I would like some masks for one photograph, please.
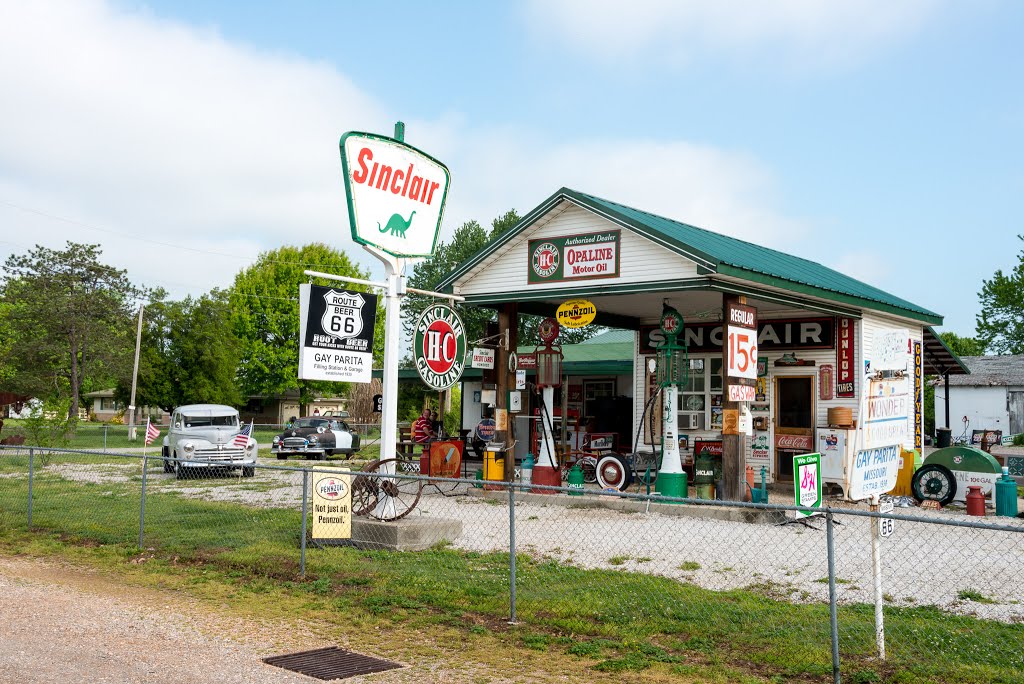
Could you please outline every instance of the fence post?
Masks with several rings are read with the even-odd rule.
[[[30,447],[29,452],[29,467],[28,494],[27,527],[31,531],[32,523],[33,493],[34,456],[34,449]]]
[[[300,576],[304,578],[305,574],[305,570],[307,526],[308,504],[308,473],[304,468],[302,472],[303,482],[302,517],[301,534],[300,571]]]
[[[516,624],[516,553],[515,530],[515,508],[514,492],[515,486],[513,482],[508,482],[508,489],[509,499],[510,543],[510,624]]]
[[[106,452],[107,450],[107,433],[108,427],[105,423],[103,426],[103,433],[104,431],[103,440],[103,451]]]
[[[827,509],[826,513],[829,598],[833,679],[834,684],[840,684],[841,680],[839,652],[837,610],[834,537],[833,516],[832,509]]]
[[[142,481],[140,503],[140,516],[139,527],[138,546],[141,552],[143,546],[145,509],[146,497],[146,489],[148,465],[148,455],[143,454]]]

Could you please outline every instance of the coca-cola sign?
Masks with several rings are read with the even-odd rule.
[[[811,452],[813,445],[813,441],[810,435],[777,434],[775,437],[775,445],[777,449],[793,451],[801,450]]]

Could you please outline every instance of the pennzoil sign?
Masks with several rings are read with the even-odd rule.
[[[528,241],[528,283],[538,283],[618,277],[620,269],[621,233],[616,230],[593,233],[536,239]]]
[[[572,329],[582,328],[590,324],[596,318],[596,306],[588,300],[584,299],[573,299],[562,303],[558,308],[556,312],[556,318],[561,326]]]

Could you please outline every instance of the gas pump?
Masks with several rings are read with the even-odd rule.
[[[537,366],[536,385],[541,388],[540,437],[537,462],[533,467],[532,478],[534,484],[558,487],[561,483],[561,476],[555,456],[555,441],[552,429],[551,407],[554,401],[554,388],[561,385],[562,353],[560,347],[553,346],[560,330],[558,322],[552,318],[545,318],[538,327],[540,339],[544,346],[535,349]],[[551,490],[535,490],[539,493],[556,493]]]
[[[659,326],[665,337],[665,341],[657,350],[657,381],[663,392],[662,438],[662,458],[655,489],[659,494],[672,497],[687,497],[687,479],[681,463],[677,429],[677,418],[679,387],[688,382],[688,358],[686,345],[676,341],[684,328],[684,319],[677,310],[665,303]]]

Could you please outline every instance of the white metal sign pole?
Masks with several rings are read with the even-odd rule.
[[[883,614],[883,601],[880,552],[880,537],[878,519],[873,519],[870,524],[871,532],[872,565],[875,605],[875,626],[878,655],[880,659],[885,660],[885,640]],[[879,511],[879,497],[876,493],[871,499],[871,509],[874,513]]]
[[[395,473],[394,460],[396,456],[399,347],[401,314],[401,298],[404,294],[405,279],[400,270],[400,261],[396,258],[365,244],[365,249],[382,261],[385,267],[387,287],[385,298],[385,338],[382,377],[382,387],[383,401],[381,423],[381,441],[380,460],[388,464],[379,471],[390,475]],[[378,501],[374,514],[377,518],[390,519],[396,515],[395,502],[391,496],[382,496]]]

